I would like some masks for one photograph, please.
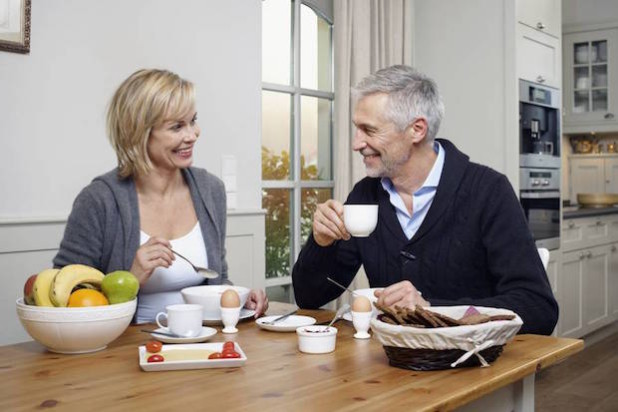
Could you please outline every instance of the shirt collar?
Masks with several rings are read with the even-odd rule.
[[[416,191],[418,192],[425,188],[437,188],[440,180],[444,164],[445,152],[439,142],[434,141],[433,150],[437,153],[437,157],[435,162],[427,177],[421,187]],[[384,189],[391,192],[394,188],[393,184],[390,178],[386,177],[381,178],[381,183]]]

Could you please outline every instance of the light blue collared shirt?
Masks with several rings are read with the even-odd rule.
[[[436,160],[431,170],[423,184],[417,191],[413,193],[413,212],[411,217],[402,199],[396,190],[391,180],[385,177],[380,180],[383,187],[389,194],[391,204],[395,207],[397,217],[404,232],[407,238],[410,239],[414,236],[424,220],[432,204],[443,169],[445,156],[445,151],[437,141],[434,141],[434,150],[437,154]]]

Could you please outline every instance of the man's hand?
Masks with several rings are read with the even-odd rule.
[[[171,245],[168,240],[157,237],[151,237],[147,242],[140,246],[136,253],[130,272],[138,278],[140,285],[142,285],[149,279],[155,268],[160,267],[168,268],[176,258],[171,251]]]
[[[324,203],[318,205],[314,214],[313,223],[313,236],[317,244],[323,247],[330,246],[335,240],[342,239],[346,240],[350,239],[350,235],[345,228],[343,220],[343,205],[338,201],[330,199]]]
[[[424,307],[430,306],[429,302],[422,298],[421,294],[410,281],[405,280],[394,284],[386,288],[374,292],[376,297],[378,298],[378,304],[385,306],[391,306],[396,305],[402,307],[414,308],[417,304]]]

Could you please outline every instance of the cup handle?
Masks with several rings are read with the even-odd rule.
[[[155,320],[157,324],[160,328],[167,328],[161,324],[159,320],[160,315],[161,316],[165,316],[165,317],[167,321],[167,314],[164,312],[160,312],[156,315]]]

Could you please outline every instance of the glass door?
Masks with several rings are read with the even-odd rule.
[[[572,113],[576,114],[583,113],[604,111],[608,111],[608,44],[607,40],[597,40],[595,41],[577,42],[573,44],[573,100]]]

